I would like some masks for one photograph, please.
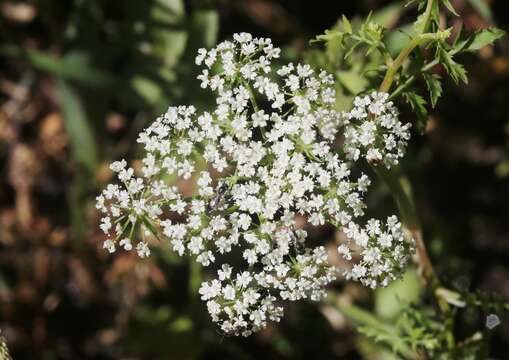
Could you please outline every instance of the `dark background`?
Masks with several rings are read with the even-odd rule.
[[[122,252],[110,257],[103,249],[93,199],[112,178],[107,164],[116,158],[137,159],[136,134],[169,105],[190,104],[205,108],[212,100],[195,82],[194,55],[198,47],[210,47],[235,32],[245,31],[272,38],[284,51],[284,59],[299,60],[309,49],[308,40],[332,27],[341,15],[365,17],[370,11],[390,10],[396,27],[412,20],[415,13],[388,1],[223,0],[215,1],[70,0],[4,1],[0,1],[0,328],[15,359],[391,359],[382,349],[356,334],[340,312],[303,302],[286,306],[284,320],[247,339],[223,337],[212,324],[196,290],[203,276],[200,269],[162,249],[146,261]],[[470,84],[457,86],[450,81],[445,82],[443,98],[431,113],[424,136],[415,134],[403,166],[412,180],[424,229],[425,240],[438,273],[448,286],[459,290],[483,289],[509,300],[509,110],[509,41],[505,37],[497,45],[461,58],[470,73]],[[453,0],[467,31],[493,24],[508,31],[509,14],[504,0]],[[354,285],[339,281],[334,289],[359,304],[389,318],[383,292],[373,293]],[[507,359],[509,324],[505,321],[491,333],[492,358]],[[384,186],[375,186],[369,206],[381,213],[396,209]],[[457,329],[460,335],[483,324],[483,312],[462,314]],[[333,244],[335,234],[332,228],[313,230],[311,238]],[[397,290],[399,296],[412,298],[421,292],[415,278],[410,285]]]

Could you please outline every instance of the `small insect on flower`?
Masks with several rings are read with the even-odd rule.
[[[151,234],[167,243],[179,255],[189,255],[202,265],[220,268],[216,278],[202,282],[199,292],[212,318],[226,334],[247,336],[265,327],[268,321],[279,321],[284,313],[280,302],[307,299],[318,301],[326,295],[326,287],[338,276],[338,270],[329,264],[324,246],[313,247],[306,242],[307,232],[298,227],[297,216],[306,219],[311,227],[331,224],[344,231],[349,240],[338,249],[347,260],[356,260],[352,269],[343,271],[346,278],[359,281],[369,287],[384,286],[401,275],[413,251],[413,242],[405,238],[397,217],[389,217],[385,224],[373,219],[363,223],[366,206],[364,198],[371,182],[367,174],[356,177],[351,174],[352,162],[362,157],[391,166],[403,155],[408,135],[408,126],[398,122],[396,109],[383,92],[356,98],[352,112],[346,113],[337,112],[333,76],[308,65],[290,63],[277,69],[271,62],[280,56],[280,50],[268,39],[241,33],[209,50],[199,49],[196,64],[205,68],[198,77],[203,88],[210,89],[216,97],[215,108],[199,114],[193,106],[171,107],[139,134],[138,141],[146,150],[140,176],[123,161],[115,162],[111,168],[117,175],[120,185],[109,185],[97,199],[97,207],[103,215],[101,229],[109,235],[113,227],[116,237],[105,241],[105,247],[112,252],[117,244],[127,250],[134,248],[140,257],[150,256],[148,242],[138,240],[138,233]],[[196,179],[196,191],[192,196],[183,194],[177,186],[166,180],[173,177],[184,180]],[[224,263],[225,254],[235,253],[238,259],[235,266]]]
[[[226,183],[227,182],[221,182],[217,187],[215,196],[213,197],[208,206],[209,211],[210,210],[214,210],[220,203],[228,187]]]

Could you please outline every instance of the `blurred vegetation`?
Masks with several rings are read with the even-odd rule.
[[[203,271],[163,249],[150,259],[142,261],[128,253],[110,257],[103,250],[93,201],[100,188],[110,180],[109,161],[120,158],[136,159],[136,134],[169,105],[190,104],[205,109],[211,101],[195,81],[194,56],[199,47],[208,47],[240,30],[271,37],[282,49],[285,60],[305,60],[333,72],[337,78],[338,108],[346,107],[354,95],[370,85],[357,79],[366,62],[375,70],[381,65],[377,56],[343,58],[335,47],[308,46],[309,40],[335,26],[343,13],[356,25],[373,9],[372,17],[388,28],[402,28],[388,43],[395,53],[405,45],[407,24],[414,9],[400,1],[208,0],[201,1],[165,0],[53,0],[25,1],[3,0],[0,7],[0,328],[14,359],[310,359],[396,359],[391,350],[396,346],[401,356],[413,357],[414,351],[398,343],[399,338],[412,336],[406,324],[417,321],[411,303],[427,303],[415,270],[387,288],[371,292],[352,283],[340,282],[325,304],[298,303],[287,306],[284,321],[248,339],[222,337],[210,321],[204,305],[195,294]],[[442,100],[428,115],[423,137],[416,134],[403,165],[411,177],[432,259],[447,286],[460,292],[476,289],[497,293],[506,302],[509,298],[509,223],[507,201],[509,197],[509,44],[506,38],[495,47],[484,48],[479,56],[465,55],[461,59],[470,73],[469,83],[460,87],[444,82]],[[503,0],[450,0],[461,15],[465,31],[494,25],[509,30],[509,17]],[[509,341],[509,323],[505,321],[491,332],[483,326],[489,308],[476,311],[457,310],[457,333],[467,336],[478,329],[490,337],[490,357],[498,359],[507,358],[505,346]],[[395,208],[386,188],[379,185],[369,202],[378,214],[392,213]],[[332,248],[340,235],[326,227],[309,231],[313,241],[326,241]],[[419,319],[432,341],[440,341],[440,324],[431,316]],[[402,105],[409,120],[416,122],[408,105]],[[386,336],[383,342],[373,342],[375,336]],[[451,25],[457,28],[460,20],[451,18]],[[352,324],[362,325],[358,332]]]

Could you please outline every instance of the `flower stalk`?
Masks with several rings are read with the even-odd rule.
[[[400,168],[396,167],[390,170],[382,167],[376,167],[375,170],[379,176],[387,185],[397,205],[402,223],[408,232],[414,239],[416,246],[416,258],[419,268],[419,272],[425,282],[435,289],[441,284],[435,272],[424,242],[422,233],[422,229],[415,205],[413,193],[409,179],[401,173]]]
[[[394,80],[394,76],[399,69],[407,58],[417,46],[421,45],[422,42],[426,40],[426,38],[421,36],[421,35],[425,34],[426,31],[431,19],[432,9],[434,5],[435,0],[428,0],[425,11],[422,16],[423,16],[420,29],[418,29],[418,32],[415,38],[411,40],[409,44],[401,51],[394,61],[390,61],[387,65],[387,71],[380,87],[380,92],[387,92],[389,91]]]
[[[440,308],[445,311],[449,309],[447,301],[440,296],[436,291],[440,286],[440,281],[435,272],[424,241],[422,229],[415,205],[414,197],[409,179],[402,173],[400,168],[396,167],[390,170],[382,167],[377,167],[375,170],[379,176],[388,186],[392,195],[396,202],[398,207],[402,223],[415,242],[416,250],[416,255],[415,260],[418,266],[418,271],[425,283],[431,286],[437,298]],[[419,31],[417,35],[400,53],[392,63],[388,64],[388,68],[384,78],[380,87],[380,92],[389,92],[396,73],[415,48],[422,44],[423,40],[426,41],[427,37],[423,36],[430,22],[432,10],[435,0],[428,0]]]

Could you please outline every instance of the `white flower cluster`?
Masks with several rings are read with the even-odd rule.
[[[181,255],[190,254],[204,266],[216,267],[218,278],[203,283],[199,291],[213,319],[225,333],[248,335],[264,327],[269,320],[278,321],[284,312],[279,302],[303,299],[320,300],[325,294],[325,288],[335,277],[337,270],[328,264],[326,250],[322,247],[308,248],[305,242],[308,233],[295,225],[297,217],[304,217],[314,226],[328,223],[343,229],[352,240],[360,260],[346,275],[374,287],[386,284],[400,273],[412,251],[412,245],[404,240],[397,219],[391,217],[385,226],[376,220],[369,220],[365,229],[357,223],[364,214],[363,196],[371,182],[365,174],[353,180],[349,162],[342,159],[334,147],[337,132],[343,125],[344,117],[334,109],[335,96],[332,76],[322,71],[317,73],[310,66],[289,64],[274,72],[270,61],[279,56],[280,50],[272,45],[270,39],[254,38],[250,34],[242,33],[210,50],[200,49],[195,63],[206,66],[199,78],[203,88],[209,88],[216,93],[216,108],[200,114],[191,106],[172,107],[141,133],[138,140],[146,150],[141,176],[137,177],[124,160],[111,164],[122,185],[109,185],[97,199],[97,208],[104,214],[100,228],[111,237],[103,245],[112,253],[118,245],[130,251],[134,246],[141,257],[148,256],[150,251],[146,241],[134,242],[138,233],[168,240],[173,250]],[[184,196],[180,188],[165,181],[171,175],[183,180],[194,179],[198,188],[193,196]],[[342,245],[339,250],[351,258],[351,252]],[[232,252],[238,252],[241,262],[232,259]]]
[[[366,158],[368,162],[376,164],[382,162],[388,168],[399,163],[399,159],[403,157],[410,135],[410,131],[411,123],[403,124],[398,120],[398,111],[392,102],[388,101],[388,94],[373,92],[372,94],[362,97],[356,97],[354,101],[354,106],[351,111],[343,114],[345,121],[345,129],[344,133],[345,141],[345,150],[348,157],[353,160],[357,160],[361,155]]]
[[[393,280],[397,279],[404,271],[414,249],[414,245],[413,240],[410,241],[406,240],[402,227],[396,216],[389,216],[385,225],[378,220],[374,219],[370,219],[364,229],[351,222],[348,227],[344,228],[344,231],[351,243],[353,242],[354,246],[343,244],[338,247],[339,253],[347,260],[352,260],[352,255],[351,248],[356,246],[360,253],[360,260],[351,270],[345,271],[346,278],[357,280],[366,286],[371,288],[375,288],[379,286],[386,286]]]

